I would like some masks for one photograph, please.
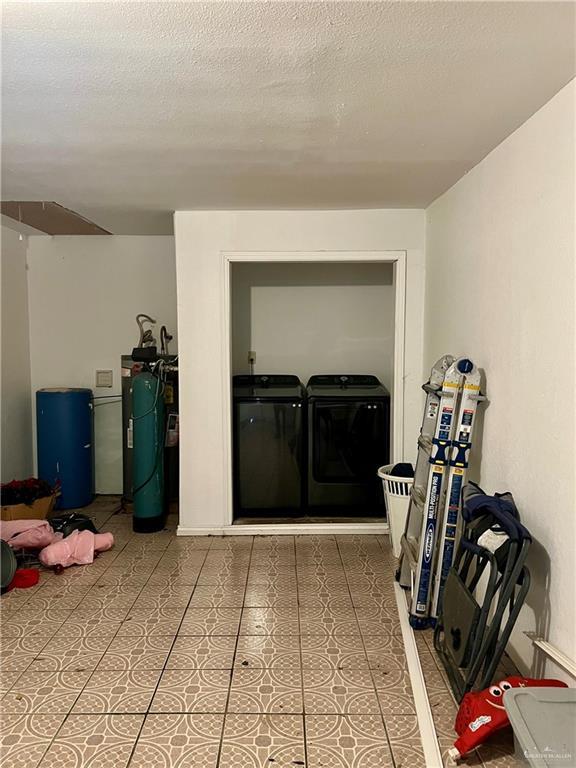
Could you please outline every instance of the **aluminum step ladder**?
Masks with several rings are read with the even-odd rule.
[[[479,372],[471,361],[465,358],[456,359],[451,355],[445,355],[433,365],[429,381],[422,387],[427,395],[420,435],[418,441],[418,453],[405,530],[401,540],[401,557],[396,577],[402,587],[411,590],[410,623],[413,628],[422,629],[434,624],[441,598],[446,575],[452,563],[457,535],[457,528],[460,493],[468,463],[476,406],[479,399]],[[440,574],[436,576],[438,541],[441,542]],[[446,498],[451,502],[449,513],[444,511]],[[462,397],[468,375],[470,379],[466,395]]]
[[[462,522],[460,512],[462,500],[462,492],[466,479],[478,404],[486,399],[480,392],[481,373],[471,361],[465,361],[471,365],[461,366],[464,370],[454,434],[450,451],[449,469],[441,515],[438,525],[438,534],[437,560],[433,578],[433,587],[429,614],[431,622],[434,626],[439,614],[444,587],[448,573],[453,563],[458,539],[461,532]]]

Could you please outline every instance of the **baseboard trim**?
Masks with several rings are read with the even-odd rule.
[[[177,536],[212,536],[279,535],[323,535],[346,534],[350,535],[389,534],[389,527],[387,523],[346,524],[342,523],[318,523],[310,524],[261,524],[232,525],[216,527],[189,527],[179,526],[177,530]]]
[[[422,669],[413,630],[409,623],[405,591],[395,582],[395,594],[410,679],[413,691],[414,702],[422,743],[426,768],[443,768],[443,762],[431,711]]]

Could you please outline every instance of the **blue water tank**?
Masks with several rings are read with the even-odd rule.
[[[88,389],[61,389],[43,389],[36,392],[38,476],[53,485],[60,483],[61,493],[58,506],[62,509],[78,508],[90,504],[93,499],[94,489],[93,426],[93,392]]]

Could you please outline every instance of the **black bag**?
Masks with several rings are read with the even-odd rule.
[[[55,532],[61,532],[65,538],[76,530],[80,531],[84,530],[88,530],[96,534],[98,531],[93,522],[88,516],[80,513],[67,513],[69,514],[58,515],[50,518],[49,523]]]

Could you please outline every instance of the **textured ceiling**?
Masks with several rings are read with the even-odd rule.
[[[109,2],[3,2],[3,200],[55,200],[116,233],[170,232],[173,209],[240,208],[423,207],[440,195],[574,76],[574,4],[539,2],[251,2]]]

